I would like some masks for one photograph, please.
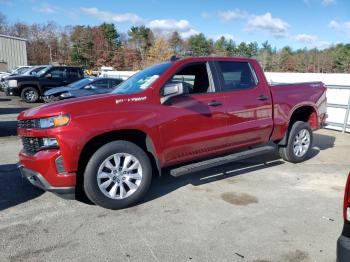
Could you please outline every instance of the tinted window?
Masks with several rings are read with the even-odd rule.
[[[114,88],[122,82],[124,80],[118,79],[114,79],[116,80],[110,80],[110,88]]]
[[[199,63],[197,64],[189,65],[182,69],[171,78],[169,82],[174,83],[178,83],[180,82],[187,86],[190,94],[199,93],[206,93],[210,91],[210,87],[206,63]]]
[[[56,68],[52,70],[48,73],[50,73],[52,78],[65,78],[67,77],[66,68]]]
[[[245,62],[237,62],[223,61],[218,62],[222,75],[222,87],[223,91],[229,91],[245,89],[251,88],[256,86],[257,84],[255,73],[253,73],[249,63]]]
[[[69,77],[72,78],[79,78],[79,72],[78,68],[70,68],[69,71]]]
[[[93,81],[92,85],[97,88],[108,88],[108,80],[98,80],[94,82]]]

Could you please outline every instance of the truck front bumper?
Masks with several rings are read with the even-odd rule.
[[[350,261],[350,238],[348,238],[344,236],[340,236],[337,242],[337,262],[346,262]]]
[[[26,154],[25,152],[21,151],[19,156],[20,160],[18,167],[23,177],[27,178],[29,182],[33,185],[46,191],[52,192],[64,198],[71,199],[75,197],[76,173],[59,173],[57,169],[56,160],[60,157],[59,150],[44,150],[40,151],[33,155]]]

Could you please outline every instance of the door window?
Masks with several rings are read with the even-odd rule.
[[[255,72],[252,69],[249,63],[245,62],[220,61],[219,61],[218,63],[221,73],[222,85],[222,91],[230,91],[246,89],[252,88],[256,86],[258,82]]]
[[[115,80],[110,80],[110,88],[114,88],[122,82],[122,80],[120,79],[113,79]]]
[[[98,80],[94,82],[93,81],[92,86],[94,86],[96,88],[100,89],[104,88],[108,88],[108,80]]]
[[[52,70],[48,73],[50,73],[52,78],[65,78],[67,77],[66,68],[56,68]]]
[[[174,75],[172,77],[169,81],[171,83],[182,83],[183,85],[188,87],[189,91],[190,94],[194,94],[212,92],[212,90],[209,79],[208,74],[208,69],[207,71],[208,66],[207,63],[198,63],[190,65],[189,65],[185,67],[178,72]]]
[[[72,78],[79,78],[79,72],[78,68],[70,68],[69,71],[69,77]]]

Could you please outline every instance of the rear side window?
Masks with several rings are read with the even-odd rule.
[[[92,85],[97,88],[108,88],[108,80],[98,80],[94,82],[93,81]]]
[[[52,78],[66,78],[67,76],[67,72],[66,68],[55,68],[49,72],[51,74]]]
[[[110,88],[114,88],[122,82],[122,80],[120,79],[113,79],[115,80],[110,80],[109,84],[110,82]]]
[[[223,61],[219,61],[218,64],[221,72],[222,86],[222,91],[231,91],[238,90],[247,89],[255,87],[258,83],[255,73],[252,68],[248,62],[239,62]]]
[[[70,68],[69,71],[69,77],[72,78],[78,78],[80,77],[79,70],[78,68]]]

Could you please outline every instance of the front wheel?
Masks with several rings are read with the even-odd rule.
[[[313,134],[312,130],[310,126],[307,122],[297,121],[293,125],[289,133],[287,144],[285,147],[280,147],[279,152],[280,156],[286,161],[294,163],[298,163],[306,160],[308,154],[312,147],[313,138]]]
[[[21,97],[24,101],[28,103],[32,103],[37,102],[39,98],[39,94],[36,88],[32,87],[27,87],[23,89],[21,93]]]
[[[84,175],[84,190],[89,199],[96,204],[105,208],[112,209],[119,209],[128,207],[136,203],[142,199],[148,190],[152,179],[152,169],[150,161],[146,153],[140,147],[133,143],[126,141],[115,141],[104,145],[93,154],[86,167]]]

